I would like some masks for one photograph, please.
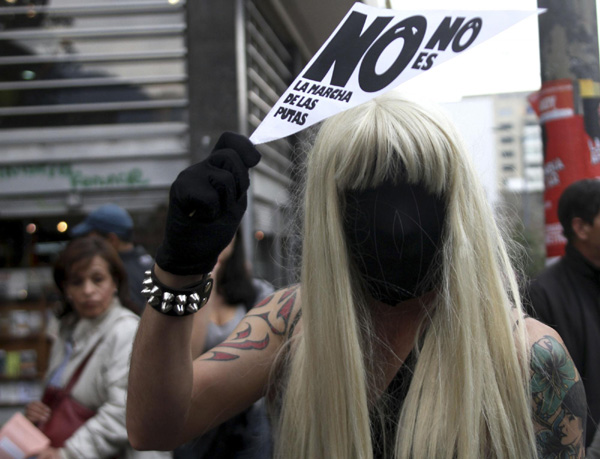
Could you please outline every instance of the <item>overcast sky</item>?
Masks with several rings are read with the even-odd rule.
[[[445,63],[402,85],[401,90],[441,102],[459,100],[461,96],[523,91],[534,91],[540,88],[541,83],[540,74],[538,30],[537,17],[534,15],[484,43]],[[517,10],[537,8],[537,2],[533,0],[471,0],[419,0],[418,9],[430,8],[446,10],[450,8],[458,10],[462,9],[477,10]],[[410,0],[392,0],[392,6],[396,9],[408,8],[415,9],[415,4]]]

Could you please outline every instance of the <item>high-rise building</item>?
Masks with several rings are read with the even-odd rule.
[[[507,94],[492,95],[494,108],[495,128],[495,136],[498,170],[498,182],[501,190],[511,192],[535,192],[544,190],[543,159],[543,149],[540,126],[535,113],[530,106],[527,100],[528,93],[507,93]]]
[[[495,208],[505,227],[528,251],[526,271],[531,274],[543,265],[544,251],[544,219],[543,196],[544,185],[543,162],[543,146],[541,132],[537,118],[527,101],[528,92],[465,97],[459,102],[444,104],[451,117],[463,135],[473,157],[474,163],[482,180],[489,202]]]

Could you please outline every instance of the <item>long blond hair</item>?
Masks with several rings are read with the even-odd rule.
[[[408,183],[422,183],[429,191],[443,197],[447,207],[436,299],[422,334],[414,374],[398,420],[394,458],[430,457],[434,458],[535,457],[535,441],[531,418],[526,337],[515,276],[482,187],[456,131],[442,115],[390,93],[332,117],[323,123],[308,159],[304,211],[301,289],[303,326],[290,359],[276,442],[276,457],[283,459],[306,458],[371,458],[373,454],[369,400],[377,378],[370,359],[375,338],[364,290],[356,280],[343,231],[344,191],[372,187],[402,172]]]

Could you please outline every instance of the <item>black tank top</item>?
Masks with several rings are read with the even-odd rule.
[[[383,459],[392,458],[394,450],[398,419],[413,376],[413,371],[416,362],[412,351],[407,357],[405,361],[392,380],[378,404],[378,409],[372,410],[371,417],[371,427],[373,446],[373,457],[376,459]]]
[[[387,388],[378,404],[378,408],[371,411],[370,419],[373,447],[373,455],[374,459],[387,459],[393,457],[398,419],[412,379],[416,361],[413,351],[411,351]],[[302,314],[302,310],[300,310],[290,326],[288,333],[288,341],[292,336],[295,328]]]

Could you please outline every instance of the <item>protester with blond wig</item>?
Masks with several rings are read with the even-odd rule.
[[[276,293],[250,312],[224,343],[193,361],[189,352],[193,319],[186,314],[169,316],[170,305],[149,294],[151,308],[146,308],[134,345],[130,375],[127,424],[130,440],[136,448],[169,449],[212,428],[267,394],[274,414],[276,458],[495,458],[584,457],[582,438],[585,428],[585,394],[578,374],[557,332],[523,315],[514,272],[485,195],[457,133],[442,115],[389,93],[325,120],[307,157],[302,244],[303,250],[300,284]],[[249,170],[261,157],[244,137],[225,133],[208,159],[184,171],[173,184],[165,239],[158,252],[151,283],[163,293],[210,289],[206,277],[221,250],[231,239],[245,210]]]

